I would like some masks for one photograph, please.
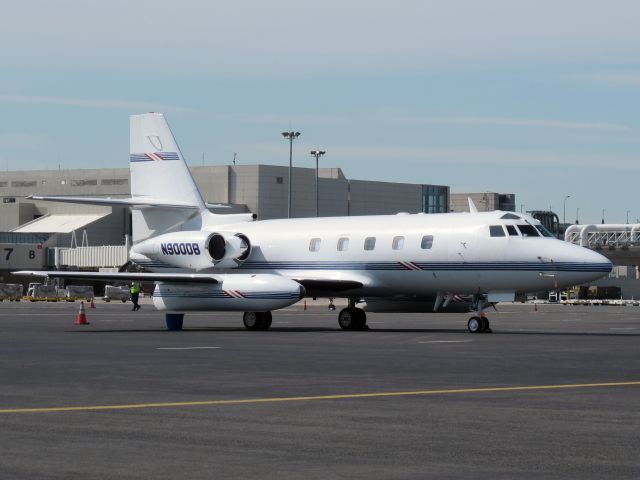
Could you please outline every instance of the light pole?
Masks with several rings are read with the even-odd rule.
[[[290,144],[289,172],[288,187],[288,206],[287,211],[288,213],[287,218],[291,218],[292,189],[292,146],[293,140],[297,138],[301,134],[299,132],[288,131],[290,132],[282,132],[282,136],[288,139]]]
[[[629,221],[629,216],[630,210],[627,210],[626,213],[626,222],[628,225]]]
[[[605,210],[606,209],[602,209],[602,224],[606,223],[605,222],[604,218]]]
[[[315,179],[316,187],[316,217],[320,216],[319,215],[319,190],[318,185],[319,179],[318,181],[319,175],[319,158],[327,152],[318,150],[313,150],[309,153],[315,157],[316,165],[316,175]]]
[[[563,224],[566,224],[566,201],[571,197],[570,195],[566,195],[563,202]]]

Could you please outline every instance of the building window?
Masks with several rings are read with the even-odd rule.
[[[3,199],[3,203],[16,203],[16,198],[14,197],[4,197]]]
[[[4,181],[0,181],[0,187],[6,187],[8,186],[8,182]]]
[[[426,235],[422,237],[421,244],[421,249],[431,249],[433,244],[433,236],[431,235]]]
[[[97,180],[95,179],[78,179],[74,180],[71,180],[71,185],[74,186],[96,186],[97,184]]]
[[[504,229],[503,229],[501,225],[492,225],[489,227],[490,231],[490,236],[493,237],[504,237],[505,235]]]
[[[392,245],[393,250],[399,250],[403,249],[405,237],[403,236],[397,236],[393,238]]]
[[[364,250],[370,251],[375,249],[376,237],[366,237],[364,243]]]
[[[445,213],[449,211],[449,187],[433,185],[423,185],[422,189],[423,205],[423,213]]]
[[[345,237],[343,237],[338,239],[337,246],[337,250],[340,251],[344,251],[348,250],[349,240],[349,238]]]
[[[315,252],[319,251],[321,243],[321,239],[319,238],[312,238],[309,244],[309,251],[314,252]]]
[[[279,176],[277,177],[276,178],[276,183],[279,184],[283,184],[283,177]]]
[[[118,185],[125,185],[128,183],[128,179],[102,179],[101,181],[101,185],[107,185],[111,186]]]
[[[33,180],[35,181],[15,181],[11,182],[11,186],[14,187],[34,187],[37,185],[37,181]]]

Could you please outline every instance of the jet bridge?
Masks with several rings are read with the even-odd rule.
[[[572,225],[567,228],[564,239],[568,242],[597,251],[608,258],[616,265],[640,265],[640,224],[587,224],[583,225]]]

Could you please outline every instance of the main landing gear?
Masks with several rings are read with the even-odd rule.
[[[245,312],[243,316],[243,322],[246,329],[251,330],[268,330],[272,323],[272,315],[270,311],[265,312]]]
[[[349,299],[348,307],[341,310],[338,316],[338,322],[340,327],[344,330],[368,330],[368,326],[366,324],[366,314],[364,310],[355,307],[355,299]]]
[[[483,314],[471,317],[468,321],[468,329],[470,333],[491,333],[489,321]]]

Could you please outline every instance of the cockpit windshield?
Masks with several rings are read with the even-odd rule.
[[[546,237],[555,238],[553,234],[545,227],[541,224],[536,224],[535,226],[541,233],[544,237]]]
[[[517,226],[521,233],[523,237],[540,237],[541,235],[532,225],[526,224],[517,224]]]

